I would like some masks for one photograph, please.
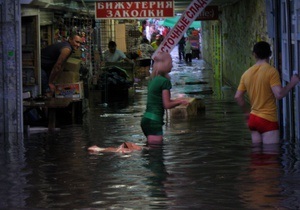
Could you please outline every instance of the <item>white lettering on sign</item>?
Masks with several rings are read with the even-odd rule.
[[[154,7],[150,6],[152,5],[148,6],[148,2],[142,2],[141,8],[143,9],[147,9],[150,8],[150,9]],[[136,7],[137,8],[139,8],[138,4]]]
[[[166,2],[166,8],[173,8],[173,2]]]
[[[126,1],[128,2],[123,1],[117,2],[119,1],[106,1],[96,2],[96,19],[105,18],[109,19],[114,18],[143,18],[166,17],[174,17],[174,0],[168,0],[148,1],[144,0],[139,2],[133,1]]]
[[[154,53],[152,57],[153,58],[155,57],[157,52],[166,52],[170,53],[173,49],[178,43],[181,38],[187,30],[191,24],[196,18],[203,10],[212,0],[193,0],[186,10],[182,15],[176,24],[171,30],[165,38],[158,48]]]
[[[143,16],[152,17],[160,16],[164,13],[163,12],[162,10],[145,10],[141,11],[137,10],[119,10],[115,11],[111,10],[107,10],[107,12],[106,16],[112,18],[123,18],[129,17],[127,18],[135,17],[139,17]]]

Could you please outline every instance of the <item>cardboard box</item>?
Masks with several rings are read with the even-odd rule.
[[[77,58],[70,57],[66,62],[64,69],[64,71],[66,71],[79,72],[81,65],[81,60],[79,59],[75,59]]]
[[[71,98],[82,99],[84,96],[83,83],[81,80],[81,82],[65,84],[56,84],[55,97],[58,98]]]
[[[80,59],[82,54],[82,52],[79,48],[78,50],[75,50],[71,56],[74,58]]]
[[[189,100],[189,104],[187,106],[183,105],[181,105],[169,110],[170,116],[171,118],[184,119],[193,116],[197,116],[197,115],[199,112],[199,110],[203,110],[206,108],[202,99],[190,98],[184,98],[188,100]]]
[[[80,76],[79,72],[67,71],[63,71],[56,77],[55,82],[55,83],[62,84],[66,84],[75,83],[79,82]]]
[[[123,52],[127,52],[126,41],[126,25],[124,24],[116,24],[115,27],[115,31],[117,31],[115,39],[116,45],[117,43],[117,48]]]

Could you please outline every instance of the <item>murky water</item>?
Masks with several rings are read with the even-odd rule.
[[[100,104],[91,99],[90,110],[84,118],[83,124],[65,126],[58,132],[50,134],[43,133],[32,135],[23,141],[10,140],[0,141],[0,209],[144,209],[273,209],[300,209],[300,200],[299,148],[287,142],[276,148],[267,148],[253,147],[250,142],[250,136],[240,111],[233,99],[232,90],[221,85],[213,79],[212,71],[199,61],[195,61],[192,67],[185,68],[185,64],[174,64],[175,71],[171,75],[173,84],[172,95],[202,98],[207,109],[196,116],[185,119],[166,119],[164,146],[127,154],[100,153],[99,155],[92,155],[87,152],[87,147],[95,144],[102,147],[117,146],[125,141],[129,141],[145,146],[145,140],[140,127],[140,120],[145,108],[146,86],[137,87],[133,98],[123,104]]]

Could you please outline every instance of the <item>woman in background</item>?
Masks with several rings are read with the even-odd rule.
[[[153,48],[150,44],[149,40],[147,38],[143,38],[140,45],[139,46],[138,50],[139,58],[138,57],[140,67],[138,71],[141,75],[141,79],[146,78],[150,76],[150,68],[152,59],[151,58],[152,55],[155,50]]]

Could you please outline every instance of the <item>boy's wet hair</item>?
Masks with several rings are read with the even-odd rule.
[[[272,53],[271,51],[271,47],[270,44],[264,41],[259,41],[261,42],[257,42],[254,46],[253,49],[253,53],[255,53],[257,58],[262,59],[266,59],[270,57]]]
[[[117,46],[116,43],[117,42],[111,41],[108,43],[108,47],[116,47]]]

